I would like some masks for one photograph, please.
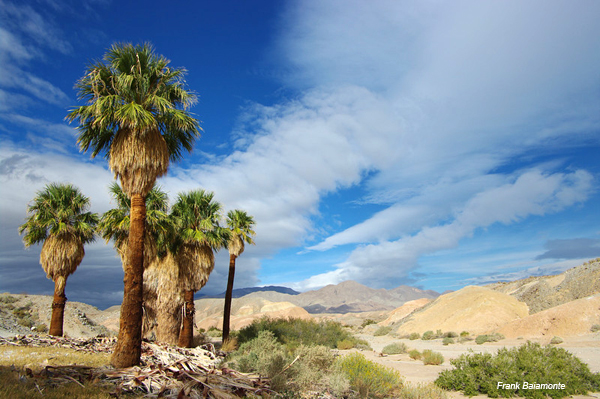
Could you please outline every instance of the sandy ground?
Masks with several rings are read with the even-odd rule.
[[[368,359],[379,363],[397,370],[403,375],[406,380],[412,383],[420,383],[433,382],[441,371],[452,368],[449,361],[471,350],[476,353],[495,353],[499,348],[519,346],[526,342],[525,340],[502,340],[498,342],[479,345],[473,342],[443,346],[441,340],[424,341],[420,340],[396,339],[390,336],[356,335],[370,343],[374,351],[361,351]],[[557,345],[572,353],[586,363],[592,372],[600,372],[600,334],[597,333],[565,338],[563,344]],[[443,364],[438,366],[430,365],[425,365],[420,361],[413,360],[406,354],[380,356],[380,352],[387,345],[395,342],[403,342],[411,349],[416,349],[420,351],[427,349],[442,353],[445,359]],[[600,398],[600,393],[591,393],[586,396],[572,396],[576,399]],[[449,396],[453,398],[466,398],[460,393],[450,391]],[[531,339],[532,342],[538,342],[544,346],[547,342],[543,339]],[[484,394],[474,398],[488,398]]]

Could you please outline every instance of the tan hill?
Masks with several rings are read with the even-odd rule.
[[[377,324],[384,326],[388,326],[392,324],[396,323],[407,317],[416,310],[421,308],[431,302],[431,299],[425,298],[409,301],[400,307],[392,311],[387,318],[379,323]]]
[[[422,333],[429,330],[435,331],[439,329],[444,332],[453,331],[458,333],[465,330],[473,334],[480,334],[493,331],[511,321],[523,318],[529,315],[527,305],[506,294],[482,287],[474,286],[468,286],[458,291],[443,295],[419,311],[414,312],[401,323],[395,330],[400,334],[409,334],[413,332]]]
[[[0,336],[31,333],[44,326],[49,327],[52,309],[51,308],[53,297],[45,295],[7,294],[0,294]],[[65,308],[63,327],[64,335],[70,337],[93,337],[100,334],[109,335],[113,333],[102,324],[112,315],[95,307],[81,302],[67,301]],[[15,313],[24,316],[18,318]]]
[[[296,295],[290,295],[273,292],[258,292],[247,295],[247,297],[261,298],[277,302],[289,302],[301,307],[313,314],[334,313],[338,314],[392,310],[411,300],[423,298],[436,298],[440,294],[430,290],[426,291],[407,286],[401,286],[390,290],[370,288],[354,281],[346,281],[336,285],[329,285],[320,289],[309,291]]]
[[[565,337],[590,333],[591,327],[600,322],[600,294],[576,300],[533,314],[521,319],[512,321],[497,330],[507,338],[529,337],[527,338],[540,337],[547,337],[549,341],[553,336]]]
[[[524,279],[511,282],[502,283],[502,282],[489,285],[487,287],[496,291],[508,294],[527,304],[532,314],[578,299],[587,297],[595,294],[600,293],[600,258],[585,263],[580,266],[572,268],[560,274],[552,276],[531,277]]]
[[[272,318],[286,318],[290,317],[306,319],[312,318],[307,311],[289,302],[274,302],[261,298],[256,298],[248,295],[241,298],[234,298],[232,302],[230,326],[232,330],[238,330],[252,323],[253,320],[266,316]],[[195,301],[196,312],[195,317],[195,324],[197,328],[202,328],[206,330],[212,327],[222,328],[224,299],[207,298]]]

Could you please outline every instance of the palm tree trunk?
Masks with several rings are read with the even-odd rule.
[[[111,364],[117,368],[131,367],[139,364],[141,355],[143,288],[143,274],[144,242],[146,209],[144,197],[135,193],[131,198],[130,225],[128,244],[128,261],[125,267],[124,286],[124,295],[120,315],[120,326],[117,344],[111,359]]]
[[[228,280],[225,297],[224,314],[223,319],[222,338],[222,342],[228,339],[230,331],[230,320],[232,300],[232,294],[234,282],[236,254],[230,254],[229,271],[228,276]]]
[[[54,296],[52,306],[52,313],[49,331],[49,334],[53,336],[63,336],[63,328],[64,312],[65,306],[67,299],[65,293],[66,277],[62,276],[58,276],[55,281],[55,285]]]
[[[188,348],[192,347],[193,343],[193,338],[194,316],[195,312],[194,297],[194,291],[185,291],[184,296],[184,307],[185,311],[183,316],[182,325],[182,329],[180,333],[179,340],[179,346],[182,347]]]

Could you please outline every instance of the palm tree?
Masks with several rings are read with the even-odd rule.
[[[253,217],[249,215],[244,211],[240,210],[233,210],[228,212],[226,224],[230,231],[230,235],[228,245],[228,249],[230,256],[228,280],[225,298],[222,338],[223,342],[229,337],[230,327],[230,319],[232,299],[232,294],[234,282],[236,258],[240,256],[243,252],[245,248],[245,242],[249,244],[254,244],[252,237],[256,234],[252,229],[255,223]]]
[[[19,234],[25,233],[23,240],[26,247],[43,242],[40,258],[40,262],[49,279],[53,280],[55,284],[52,312],[49,334],[56,336],[63,336],[63,326],[64,310],[66,301],[65,288],[68,276],[75,272],[85,255],[84,244],[94,241],[94,229],[98,221],[98,216],[94,213],[88,212],[90,205],[90,200],[81,193],[79,189],[70,184],[62,184],[52,183],[45,186],[43,190],[37,192],[32,202],[27,208],[28,216],[24,224],[19,227]]]
[[[145,200],[146,210],[146,217],[144,243],[144,260],[143,295],[144,299],[143,336],[150,336],[156,324],[157,276],[157,271],[161,260],[165,255],[164,242],[168,236],[172,234],[172,226],[167,214],[168,208],[168,195],[155,185],[147,195]],[[128,241],[130,222],[130,200],[117,183],[113,182],[110,186],[109,190],[117,206],[103,214],[97,228],[103,238],[108,242],[113,239],[115,249],[121,258],[124,270],[127,263]]]
[[[178,242],[174,251],[176,261],[179,267],[179,280],[184,293],[184,311],[182,327],[179,337],[179,346],[186,347],[191,347],[193,339],[194,305],[194,293],[202,288],[207,282],[210,274],[214,268],[214,252],[225,246],[228,238],[227,230],[219,226],[222,205],[214,200],[214,193],[199,189],[179,194],[177,200],[173,206],[171,214],[174,219],[178,234]]]
[[[92,157],[105,152],[111,169],[120,180],[124,192],[131,200],[130,224],[124,282],[124,295],[121,309],[118,341],[111,359],[111,364],[116,367],[129,367],[139,364],[141,354],[145,219],[146,215],[145,198],[153,186],[157,178],[166,174],[170,162],[181,158],[183,149],[191,151],[193,143],[200,130],[198,123],[187,110],[196,100],[195,95],[185,89],[184,69],[169,67],[169,60],[156,54],[150,45],[114,44],[106,53],[102,61],[96,61],[88,67],[85,74],[76,84],[80,100],[84,100],[87,104],[74,109],[66,116],[69,121],[77,120],[79,124],[78,144],[83,151],[92,150]]]

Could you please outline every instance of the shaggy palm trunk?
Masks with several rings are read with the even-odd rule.
[[[184,313],[182,323],[182,329],[179,336],[179,346],[182,347],[188,348],[192,347],[193,343],[193,338],[194,316],[195,312],[194,297],[194,291],[190,290],[191,291],[185,291],[184,296]]]
[[[52,306],[52,313],[49,331],[49,334],[53,336],[63,336],[63,329],[64,311],[67,298],[66,299],[65,293],[66,277],[62,276],[58,276],[55,281],[55,285],[54,296]]]
[[[226,291],[225,300],[223,321],[222,336],[222,340],[224,343],[226,339],[228,339],[230,331],[230,320],[232,300],[232,294],[234,282],[236,254],[230,254],[228,281]]]
[[[120,315],[120,326],[117,344],[111,359],[111,364],[117,368],[131,367],[140,364],[141,348],[143,304],[143,276],[144,242],[146,209],[144,197],[135,193],[131,198],[130,225],[127,263],[125,267],[124,286],[124,295]]]

